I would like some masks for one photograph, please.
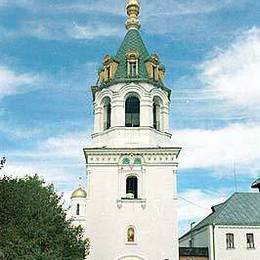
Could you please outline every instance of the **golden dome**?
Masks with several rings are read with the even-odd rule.
[[[84,189],[80,187],[81,188],[76,189],[72,194],[71,198],[87,198],[87,193]]]

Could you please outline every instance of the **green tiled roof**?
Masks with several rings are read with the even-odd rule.
[[[227,200],[223,203],[212,207],[212,213],[204,219],[191,230],[192,231],[198,230],[206,226],[211,225],[220,225],[255,226],[260,226],[260,193],[256,193],[250,192],[252,193],[235,193]],[[182,237],[182,238],[190,233],[190,231]]]
[[[114,59],[118,62],[118,67],[115,74],[114,78],[108,82],[104,82],[101,84],[101,88],[107,87],[113,84],[125,82],[137,82],[135,83],[143,82],[147,82],[152,84],[166,91],[170,98],[171,90],[166,87],[162,81],[155,81],[149,78],[146,67],[145,62],[149,59],[150,55],[144,43],[141,35],[138,29],[130,29],[125,36],[123,41]],[[129,78],[127,74],[127,60],[126,58],[129,51],[134,51],[138,52],[139,56],[139,76],[136,78]]]
[[[127,33],[115,57],[118,62],[119,60],[119,63],[117,71],[115,75],[115,80],[123,79],[127,79],[127,62],[126,57],[128,52],[131,51],[137,51],[139,54],[139,80],[143,80],[148,79],[148,76],[147,71],[145,65],[145,60],[149,58],[149,54],[145,46],[139,31],[135,29],[130,29]]]

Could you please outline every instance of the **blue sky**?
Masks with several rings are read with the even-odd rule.
[[[143,0],[141,18],[143,38],[150,52],[157,52],[167,69],[166,83],[173,91],[171,113],[171,127],[173,134],[173,144],[183,146],[178,177],[178,186],[180,198],[180,208],[179,212],[181,232],[188,228],[190,222],[199,220],[209,212],[210,206],[223,200],[235,191],[234,168],[237,175],[237,186],[239,191],[249,191],[251,182],[260,174],[260,17],[260,2],[256,0],[155,0],[151,1]],[[88,144],[93,122],[90,87],[97,81],[97,69],[105,53],[115,54],[125,34],[124,21],[125,23],[124,1],[112,0],[80,0],[76,1],[58,0],[54,1],[18,0],[0,0],[0,155],[7,156],[7,164],[3,173],[19,176],[37,173],[50,182],[54,182],[59,192],[65,192],[65,198],[69,197],[70,191],[77,186],[79,176],[85,172],[82,148]]]

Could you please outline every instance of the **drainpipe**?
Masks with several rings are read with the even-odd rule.
[[[213,260],[215,260],[215,224],[212,225],[213,239]]]

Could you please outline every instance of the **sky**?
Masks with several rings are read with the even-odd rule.
[[[167,70],[165,84],[172,89],[172,100],[170,122],[173,139],[172,144],[183,146],[178,174],[179,212],[180,234],[187,230],[191,222],[197,222],[210,213],[212,205],[222,202],[235,191],[250,191],[250,186],[254,179],[260,176],[260,2],[256,0],[142,0],[141,22],[142,26],[141,33],[149,51],[158,53]],[[0,0],[0,155],[7,158],[6,166],[1,173],[20,177],[37,173],[50,183],[54,183],[57,191],[64,194],[64,199],[68,202],[71,191],[78,186],[80,176],[84,176],[85,170],[84,158],[82,150],[89,142],[93,127],[92,100],[90,86],[97,82],[97,71],[105,54],[115,54],[126,32],[124,26],[126,17],[124,9],[125,4],[123,0],[43,0]]]

